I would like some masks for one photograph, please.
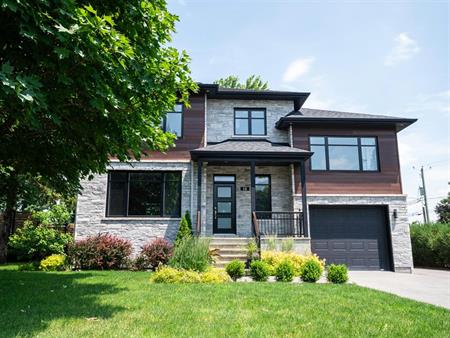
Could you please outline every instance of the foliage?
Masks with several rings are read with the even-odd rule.
[[[0,178],[3,203],[8,214],[16,207],[23,193],[22,180],[40,176],[42,184],[58,193],[80,190],[80,179],[89,177],[94,173],[105,173],[110,156],[121,160],[140,159],[143,151],[164,151],[174,144],[175,135],[160,129],[160,121],[177,101],[188,104],[188,94],[198,88],[190,77],[188,56],[169,45],[178,17],[168,12],[166,0],[118,1],[85,0],[27,1],[7,0],[0,7],[0,22],[5,23],[0,36],[1,55],[0,61]],[[8,216],[0,229],[0,262],[6,255],[6,245],[10,224]]]
[[[435,211],[439,218],[438,221],[441,223],[450,223],[450,194],[449,192],[447,198],[443,199],[436,205],[435,210]]]
[[[271,251],[275,251],[277,248],[277,241],[276,237],[269,236],[266,240],[267,245],[266,250]]]
[[[192,235],[192,227],[189,213],[186,210],[186,214],[181,219],[177,235],[175,242],[175,245],[178,245],[181,240],[186,237],[191,237]]]
[[[281,251],[286,252],[291,252],[293,250],[294,246],[294,240],[291,238],[287,238],[289,239],[283,239],[281,242]]]
[[[340,284],[344,283],[348,281],[348,270],[346,266],[347,265],[341,264],[343,265],[336,265],[332,264],[328,266],[327,277],[328,281],[336,284]]]
[[[450,223],[433,223],[431,224],[413,224],[410,228],[412,249],[414,264],[415,266],[432,267],[450,268]]]
[[[260,76],[254,75],[249,76],[244,83],[240,83],[238,77],[234,75],[230,75],[230,76],[214,81],[214,83],[219,85],[219,87],[224,88],[246,89],[259,90],[268,90],[268,82],[263,81]]]
[[[46,271],[62,271],[66,269],[66,256],[61,254],[54,254],[49,256],[42,260],[41,261],[39,266],[39,270]]]
[[[39,261],[44,258],[52,254],[64,254],[66,246],[73,241],[72,236],[68,234],[65,234],[57,230],[44,226],[37,226],[30,221],[25,221],[24,225],[17,230],[16,233],[11,236],[9,242],[9,247],[12,249],[19,260],[35,260]]]
[[[278,265],[283,261],[287,260],[291,262],[294,266],[296,276],[300,276],[300,269],[302,265],[306,260],[310,259],[315,260],[324,268],[325,266],[325,261],[320,259],[316,254],[306,256],[298,254],[294,252],[289,252],[267,251],[262,251],[262,260],[268,264],[270,268],[270,273],[271,275],[275,274],[276,269]]]
[[[190,236],[182,239],[175,247],[173,251],[173,255],[169,262],[169,265],[175,268],[181,269],[192,270],[200,272],[205,272],[212,260],[209,254],[209,240],[203,238],[199,238]]]
[[[300,275],[301,279],[305,282],[315,282],[319,280],[322,275],[324,269],[322,264],[316,259],[313,257],[305,260],[300,269]]]
[[[155,270],[157,268],[161,265],[167,264],[169,260],[172,255],[173,250],[173,246],[165,239],[158,238],[144,245],[141,252],[135,261],[135,267],[139,270],[144,270],[151,269]]]
[[[291,261],[287,260],[283,260],[285,261],[280,262],[277,267],[275,272],[276,280],[282,282],[291,282],[293,279],[295,275],[295,270],[294,266]]]
[[[254,280],[257,281],[267,281],[270,274],[270,266],[266,263],[263,261],[257,260],[255,260],[251,262],[250,267],[250,273]]]
[[[127,264],[132,251],[132,246],[130,241],[108,234],[99,234],[99,235],[80,240],[70,245],[68,251],[68,256],[70,264],[72,265],[74,269],[84,269],[88,270],[92,269],[96,270],[113,269],[121,269]]]
[[[244,262],[238,260],[234,260],[227,264],[225,269],[229,276],[235,281],[243,276],[244,276],[245,265]]]
[[[255,239],[250,239],[247,245],[247,256],[249,260],[253,260],[257,255],[258,251],[258,247],[256,243]]]
[[[18,271],[34,271],[38,270],[39,266],[38,266],[37,262],[31,262],[27,263],[24,263],[19,265],[18,267]]]
[[[59,204],[55,204],[51,206],[48,210],[34,211],[32,212],[31,217],[32,221],[39,225],[43,225],[43,226],[60,228],[63,227],[70,222],[71,218],[71,212],[63,202]]]
[[[225,283],[230,281],[230,277],[222,270],[216,269],[211,269],[207,271],[203,272],[182,269],[178,269],[166,266],[161,266],[150,278],[151,283],[168,283],[172,284],[185,283]]]

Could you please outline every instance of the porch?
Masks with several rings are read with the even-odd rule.
[[[195,230],[197,235],[210,237],[226,235],[240,237],[255,237],[259,242],[262,237],[281,237],[308,238],[309,234],[305,172],[305,161],[311,156],[310,152],[284,145],[275,145],[265,140],[253,141],[229,141],[199,149],[190,152],[197,165],[197,185],[196,189],[197,199],[196,225]],[[301,188],[301,205],[297,205],[294,197],[296,184],[295,179],[296,175],[299,179]],[[300,172],[295,175],[295,170]]]

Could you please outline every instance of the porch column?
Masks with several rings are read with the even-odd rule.
[[[197,220],[196,231],[196,235],[199,236],[201,231],[201,199],[202,179],[202,166],[203,162],[200,160],[198,160],[197,177]]]
[[[256,199],[255,190],[255,163],[253,160],[251,163],[251,178],[251,212],[253,213],[255,210]]]
[[[309,221],[308,213],[307,196],[306,186],[305,169],[305,162],[304,160],[300,162],[300,177],[301,185],[302,205],[303,219],[305,231],[305,237],[309,237],[310,232]]]

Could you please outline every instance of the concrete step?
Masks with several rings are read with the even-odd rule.
[[[232,254],[230,255],[237,254],[247,254],[247,250],[245,249],[233,247],[219,247],[221,248],[214,247],[214,249],[218,249],[220,254],[222,255],[225,254]],[[211,248],[213,248],[212,246]]]
[[[213,244],[226,244],[230,243],[241,244],[246,244],[249,242],[250,238],[240,237],[213,237],[210,243]]]

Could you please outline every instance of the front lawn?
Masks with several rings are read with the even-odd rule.
[[[149,273],[141,272],[107,271],[47,273],[41,272],[17,272],[14,266],[0,267],[0,337],[28,336],[49,337],[78,337],[209,336],[213,337],[226,336],[402,336],[445,337],[450,331],[450,311],[443,309],[352,285],[260,283],[232,283],[220,285],[174,285],[149,283]]]

